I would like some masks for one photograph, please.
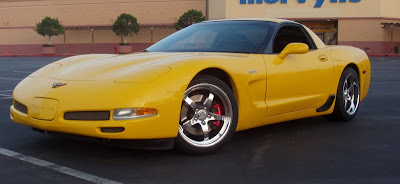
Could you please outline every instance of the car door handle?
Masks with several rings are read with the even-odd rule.
[[[322,55],[318,56],[319,60],[323,62],[324,62],[328,61],[328,57],[325,55]]]

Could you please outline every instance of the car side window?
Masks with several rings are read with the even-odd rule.
[[[307,37],[301,29],[300,27],[296,26],[282,26],[276,35],[273,44],[273,53],[280,53],[288,44],[296,42],[299,43],[304,43],[308,45],[311,50],[315,48],[314,44],[310,41],[309,37]]]

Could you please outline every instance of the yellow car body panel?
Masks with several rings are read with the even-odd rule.
[[[148,139],[173,138],[177,136],[182,100],[185,91],[195,76],[206,69],[216,69],[226,72],[238,105],[239,118],[236,131],[242,130],[279,122],[314,116],[329,114],[333,112],[334,104],[329,110],[317,113],[316,109],[324,105],[330,95],[336,94],[342,72],[347,67],[355,67],[360,77],[361,100],[365,98],[368,92],[371,74],[370,64],[367,56],[362,50],[351,47],[341,46],[328,47],[316,41],[318,49],[312,50],[304,54],[292,54],[282,59],[276,54],[209,53],[197,52],[191,53],[187,52],[181,53],[145,52],[120,56],[116,55],[86,55],[67,58],[48,65],[29,76],[17,85],[13,93],[14,103],[19,103],[27,106],[27,114],[21,112],[15,108],[15,104],[10,107],[10,116],[15,122],[39,129],[44,130],[110,139]],[[123,108],[153,108],[157,110],[156,116],[146,118],[126,120],[114,120],[112,116],[114,111]],[[65,113],[75,111],[110,111],[110,119],[99,121],[84,121],[68,120],[64,119]],[[108,127],[123,127],[125,131],[118,133],[105,133],[100,130]],[[53,89],[54,82],[66,84]],[[317,35],[309,33],[315,40]],[[42,108],[39,104],[46,104]]]

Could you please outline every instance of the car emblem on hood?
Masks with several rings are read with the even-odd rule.
[[[52,88],[56,88],[61,87],[67,85],[67,83],[60,83],[54,82],[52,86]]]

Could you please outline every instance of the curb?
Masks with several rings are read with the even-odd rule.
[[[400,57],[400,54],[370,54],[372,55],[367,55],[370,57]]]
[[[0,57],[66,57],[77,56],[75,55],[7,55],[9,56],[4,55],[0,55]]]
[[[0,57],[65,57],[78,56],[76,55],[7,55],[9,56],[5,55],[0,55]],[[400,57],[400,54],[370,54],[367,56],[372,57]]]

